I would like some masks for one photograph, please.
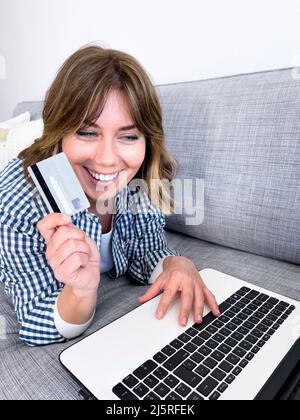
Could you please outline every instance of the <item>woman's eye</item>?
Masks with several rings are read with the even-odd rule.
[[[77,134],[82,137],[93,137],[97,136],[97,133],[88,131],[79,131]]]
[[[137,136],[122,136],[121,139],[127,141],[135,141],[139,139],[139,137]]]

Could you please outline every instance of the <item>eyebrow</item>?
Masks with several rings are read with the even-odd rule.
[[[134,124],[135,125],[130,125],[122,127],[121,127],[116,131],[125,131],[137,128],[138,127]],[[95,123],[92,123],[88,124],[88,126],[100,129],[101,127]]]

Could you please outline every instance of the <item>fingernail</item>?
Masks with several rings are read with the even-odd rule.
[[[186,326],[187,322],[187,318],[185,317],[183,318],[182,319],[181,324],[182,326]]]
[[[70,223],[71,219],[70,216],[66,215],[63,215],[63,219],[65,222],[69,221]]]
[[[158,319],[162,319],[164,315],[163,311],[160,311],[157,315],[157,317]]]
[[[198,315],[197,320],[198,323],[202,323],[203,320],[201,315]]]

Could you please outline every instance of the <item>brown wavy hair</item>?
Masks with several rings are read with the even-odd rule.
[[[122,92],[128,104],[129,111],[137,127],[146,138],[146,156],[141,168],[135,177],[146,181],[149,191],[151,191],[151,180],[161,180],[166,179],[171,182],[175,177],[179,163],[171,157],[165,146],[161,107],[154,87],[148,75],[137,60],[124,52],[104,48],[98,45],[89,45],[81,48],[67,59],[58,72],[55,79],[46,94],[43,111],[44,130],[41,138],[35,140],[34,144],[22,151],[18,157],[23,160],[25,177],[33,185],[28,173],[28,167],[62,151],[62,140],[65,136],[76,133],[81,128],[97,120],[103,109],[109,93],[114,90]],[[155,205],[167,214],[174,209],[174,202],[169,190],[163,184],[159,191],[159,199],[151,199]],[[166,200],[170,203],[169,207],[164,204]]]

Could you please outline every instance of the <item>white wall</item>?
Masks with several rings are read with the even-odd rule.
[[[42,99],[58,68],[67,57],[76,49],[86,43],[97,40],[112,48],[124,50],[135,56],[147,69],[155,83],[164,83],[204,78],[292,66],[300,55],[300,0],[96,0],[0,0],[0,54],[5,58],[6,71],[0,68],[0,121],[10,116],[15,105],[20,101]]]

